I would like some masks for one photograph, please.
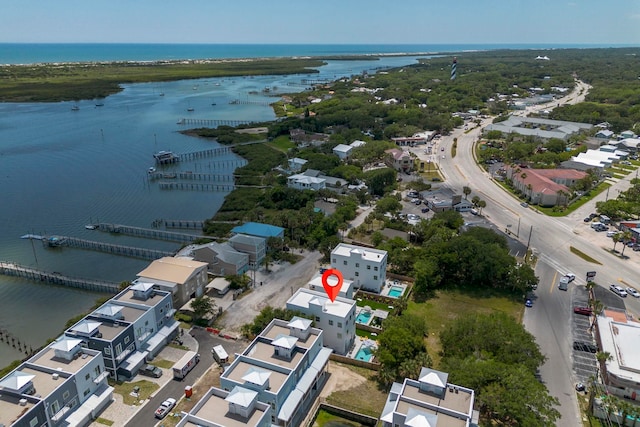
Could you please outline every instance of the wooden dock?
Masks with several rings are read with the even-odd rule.
[[[212,184],[204,183],[182,182],[159,182],[159,188],[163,190],[184,190],[197,191],[220,192],[230,192],[235,189],[235,185],[231,184]]]
[[[253,121],[243,120],[232,120],[210,119],[184,118],[182,118],[176,123],[179,125],[198,125],[211,127],[228,126],[235,127],[241,125],[253,123]],[[266,103],[264,104],[268,106],[270,104]],[[234,103],[233,101],[229,103]]]
[[[0,261],[0,274],[18,277],[37,282],[44,282],[49,284],[65,286],[98,292],[103,292],[115,294],[119,291],[119,284],[109,282],[78,278],[63,275],[53,272],[53,273],[40,270],[5,261]]]
[[[224,175],[220,174],[195,173],[186,171],[188,172],[179,172],[175,174],[175,178],[186,180],[197,181],[223,182],[230,183],[234,183],[234,178],[233,174]],[[154,172],[149,174],[149,179],[153,181],[161,179],[166,179],[167,174],[160,172]],[[226,162],[216,162],[219,163],[228,163]]]
[[[202,230],[204,226],[204,221],[190,220],[161,220],[160,222],[164,224],[165,228],[189,229],[197,229]]]
[[[163,251],[159,250],[121,245],[112,244],[66,236],[54,235],[42,236],[43,245],[50,248],[65,247],[98,251],[112,254],[138,258],[148,260],[154,260],[168,256],[173,256],[174,252]]]
[[[138,237],[169,241],[183,243],[189,243],[202,237],[201,235],[189,234],[162,230],[155,228],[148,228],[129,226],[120,224],[104,223],[98,223],[96,229],[100,231],[119,234],[123,234]],[[200,222],[200,228],[201,230],[204,223]],[[190,227],[178,227],[181,228],[192,228]]]

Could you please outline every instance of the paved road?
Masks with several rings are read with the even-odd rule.
[[[210,351],[213,346],[222,344],[230,355],[241,352],[246,346],[246,342],[242,341],[232,341],[223,339],[209,333],[203,329],[192,330],[192,336],[199,342],[199,352],[201,356],[201,360],[192,371],[187,374],[186,378],[181,381],[176,380],[172,380],[156,393],[156,395],[146,403],[126,425],[129,427],[152,427],[158,424],[158,420],[154,417],[154,413],[158,406],[165,400],[170,397],[176,398],[178,401],[184,394],[184,390],[187,385],[193,385],[196,380],[203,376],[205,372],[215,364],[215,362]]]
[[[603,250],[611,248],[610,239],[606,239],[605,233],[595,233],[582,219],[595,209],[595,202],[605,200],[606,194],[601,194],[567,217],[555,218],[545,216],[533,209],[520,207],[520,201],[505,191],[493,181],[491,175],[478,166],[473,155],[474,144],[478,139],[482,127],[490,123],[490,119],[485,119],[479,127],[468,130],[456,129],[437,144],[437,153],[442,155],[435,156],[446,179],[446,185],[460,194],[464,185],[473,189],[469,199],[476,195],[488,203],[482,214],[503,231],[511,224],[511,231],[519,224],[519,238],[524,245],[528,243],[540,259],[536,269],[540,282],[533,308],[526,311],[524,319],[525,327],[534,334],[548,360],[541,370],[541,376],[552,394],[560,400],[560,410],[564,425],[579,425],[579,412],[573,384],[581,378],[590,366],[589,358],[582,354],[577,355],[572,349],[573,337],[583,337],[584,321],[574,318],[571,306],[578,305],[585,298],[578,287],[585,284],[586,271],[597,271],[596,281],[606,287],[611,283],[618,282],[626,286],[630,284],[638,287],[639,283],[634,283],[640,257],[640,253],[628,251],[629,259],[623,260]],[[578,81],[576,91],[551,105],[531,107],[518,115],[526,115],[537,110],[551,109],[558,104],[581,102],[589,89],[588,85]],[[565,272],[574,272],[578,277],[567,292],[558,291],[557,280]],[[613,185],[609,191],[610,195],[616,195],[630,186],[631,174]],[[569,251],[570,247],[574,247],[599,261],[601,265],[589,263]],[[634,313],[640,313],[640,301],[627,297],[627,308]],[[457,152],[455,158],[450,157],[453,138],[457,138]],[[413,150],[418,157],[427,159],[421,150]],[[581,368],[579,376],[573,370],[574,364]]]

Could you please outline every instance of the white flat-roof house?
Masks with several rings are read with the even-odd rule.
[[[380,418],[383,427],[408,426],[445,426],[468,427],[477,426],[479,415],[473,408],[475,397],[474,390],[448,383],[448,373],[422,367],[418,381],[406,378],[403,383],[393,383],[392,387]]]
[[[352,280],[344,279],[340,290],[338,296],[349,299],[353,299],[354,289]],[[318,292],[325,293],[324,287],[322,283],[322,275],[318,275],[309,282],[309,289],[313,290]]]
[[[237,354],[235,359],[220,377],[220,388],[228,393],[227,398],[245,390],[257,393],[257,396],[251,393],[245,395],[244,408],[255,398],[260,402],[269,405],[270,424],[284,427],[298,426],[307,415],[311,406],[318,395],[327,377],[328,360],[332,350],[323,346],[323,330],[311,327],[312,321],[295,317],[288,322],[275,318],[252,342],[241,354]],[[229,407],[221,402],[217,413],[222,413]],[[209,422],[201,425],[222,425]]]
[[[335,353],[342,355],[347,354],[353,346],[355,339],[356,302],[354,300],[341,297],[337,297],[333,302],[329,299],[324,291],[321,292],[309,289],[301,288],[286,302],[287,309],[299,312],[314,319],[316,327],[323,330],[323,335],[324,345],[334,350]]]
[[[164,257],[154,261],[144,270],[137,274],[138,278],[133,283],[154,283],[156,288],[170,292],[173,297],[173,307],[181,307],[192,298],[203,295],[207,282],[207,272],[208,264],[184,257]]]
[[[111,402],[114,389],[107,384],[108,373],[105,368],[102,352],[82,347],[82,340],[61,336],[0,380],[0,425],[16,427],[45,426],[83,426],[96,419],[101,411]]]
[[[288,162],[289,170],[292,172],[300,172],[303,166],[308,162],[307,160],[296,157],[295,158],[289,159]]]
[[[380,293],[385,283],[386,278],[387,258],[387,252],[382,250],[362,247],[343,243],[339,243],[333,250],[331,254],[331,264],[332,268],[337,269],[342,273],[344,279],[351,280],[356,288],[376,293]]]

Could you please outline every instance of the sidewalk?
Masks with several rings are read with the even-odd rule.
[[[149,400],[140,401],[138,405],[128,405],[123,402],[123,398],[120,394],[113,392],[114,399],[98,417],[112,421],[114,426],[124,426]],[[173,362],[177,361],[187,352],[184,350],[167,346],[156,356],[155,360],[167,360]],[[156,383],[160,386],[156,393],[172,380],[173,376],[171,368],[161,368],[164,374],[159,378],[136,376],[132,382],[136,382],[144,379]],[[179,338],[183,341],[183,345],[194,351],[198,351],[199,347],[198,341],[186,332]],[[105,427],[105,425],[94,421],[88,427]]]

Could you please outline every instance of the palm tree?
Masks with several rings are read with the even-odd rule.
[[[615,253],[615,249],[618,242],[619,243],[621,239],[620,237],[621,237],[619,233],[617,233],[612,236],[613,243],[614,242],[613,250]]]
[[[462,190],[465,196],[465,200],[467,200],[468,195],[472,192],[471,188],[467,186],[463,186],[463,190]]]
[[[586,290],[588,291],[589,299],[589,305],[591,306],[594,299],[593,289],[595,288],[596,284],[596,283],[590,280],[586,282]]]
[[[595,325],[597,321],[598,316],[601,315],[604,310],[604,304],[599,300],[593,299],[591,300],[590,301],[590,307],[592,308],[593,314],[593,320],[589,330],[592,330]]]
[[[478,207],[480,208],[480,215],[482,215],[482,209],[487,205],[486,201],[482,200],[481,199],[478,203]]]
[[[624,256],[624,252],[628,242],[631,241],[632,237],[631,231],[627,230],[622,233],[621,240],[622,241],[624,245],[621,254],[621,256]]]

